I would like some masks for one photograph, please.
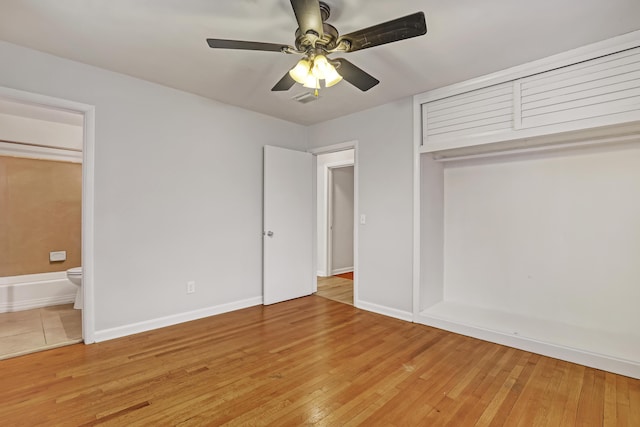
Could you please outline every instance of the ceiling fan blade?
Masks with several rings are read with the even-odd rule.
[[[260,51],[286,52],[293,48],[291,46],[271,43],[232,40],[218,39],[214,39],[208,38],[207,42],[210,48],[229,49],[249,50]]]
[[[272,91],[286,91],[288,90],[296,83],[294,79],[290,76],[289,72],[287,72],[276,84],[271,90]]]
[[[291,4],[300,30],[303,35],[310,32],[321,38],[323,37],[323,24],[322,17],[318,0],[291,0]]]
[[[380,82],[375,78],[343,58],[339,58],[331,61],[338,63],[337,71],[345,80],[355,86],[362,91],[366,91],[377,85]]]
[[[346,52],[352,52],[402,40],[426,34],[427,30],[425,16],[423,12],[418,12],[413,14],[350,33],[342,36],[338,42],[346,40],[350,46]]]

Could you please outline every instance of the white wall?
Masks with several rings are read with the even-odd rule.
[[[262,147],[266,144],[305,149],[307,131],[305,127],[226,105],[190,94],[6,43],[0,41],[0,57],[6,66],[0,67],[0,86],[38,93],[96,106],[95,187],[95,318],[97,331],[262,296]],[[196,294],[186,295],[187,280],[196,280]]]
[[[317,201],[316,205],[317,209],[317,274],[320,276],[326,276],[331,274],[327,270],[327,212],[328,206],[327,193],[327,181],[328,165],[349,164],[354,164],[354,149],[317,155],[317,176],[316,180],[317,188]]]
[[[309,127],[309,147],[314,148],[350,141],[358,140],[358,168],[359,214],[366,214],[366,224],[359,226],[358,292],[360,302],[389,314],[411,319],[412,305],[412,291],[413,151],[412,100],[408,98]]]
[[[446,300],[600,330],[637,335],[640,316],[638,309],[640,264],[640,142],[634,145],[605,149],[582,149],[578,151],[470,161],[446,165],[444,173],[445,191],[444,296]]]
[[[353,271],[354,261],[354,167],[350,166],[331,169],[332,180],[332,218],[331,239],[332,243],[331,260],[332,274],[338,274]]]

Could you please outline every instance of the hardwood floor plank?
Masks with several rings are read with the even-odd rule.
[[[353,292],[353,279],[349,279],[339,275],[335,276],[323,277],[318,277],[317,284],[317,290],[316,295],[325,298],[351,305],[354,305]]]
[[[513,403],[513,399],[509,399],[512,389],[516,386],[517,380],[520,376],[530,355],[529,353],[523,352],[514,352],[511,357],[514,359],[514,364],[502,383],[499,390],[487,405],[477,422],[475,426],[487,426],[492,425],[497,418],[495,425],[500,425],[500,419],[504,425],[504,419],[508,413]],[[500,412],[503,407],[508,410]]]
[[[581,391],[576,416],[576,424],[586,425],[590,422],[593,423],[596,419],[601,423],[603,419],[603,412],[602,412],[604,400],[604,389],[603,382],[604,372],[592,369],[586,369],[584,373],[583,385]]]
[[[640,381],[627,381],[627,384],[629,392],[629,409],[628,426],[640,426]],[[617,378],[617,384],[619,380],[622,381],[622,378]]]
[[[583,386],[584,370],[589,369],[579,365],[572,364],[568,367],[569,371],[569,375],[567,381],[568,394],[560,425],[576,425],[576,419],[579,401]]]
[[[478,387],[473,390],[471,395],[475,403],[472,405],[467,405],[461,410],[462,414],[456,413],[448,424],[452,426],[460,426],[473,425],[477,422],[480,423],[484,416],[485,422],[489,418],[483,413],[495,402],[496,411],[502,401],[499,394],[503,387],[508,377],[517,363],[518,359],[516,356],[517,350],[499,345],[499,350],[492,362],[493,366],[489,365],[480,375]],[[496,413],[490,411],[487,413]]]
[[[458,426],[463,424],[467,420],[477,420],[480,414],[477,404],[481,399],[481,395],[475,393],[478,387],[482,385],[485,377],[482,372],[487,369],[494,363],[495,357],[501,348],[500,346],[491,346],[488,350],[470,357],[474,360],[478,360],[477,364],[474,362],[466,366],[464,370],[460,373],[458,381],[450,391],[443,395],[449,399],[443,399],[437,406],[436,411],[432,411],[426,418],[427,422],[432,422],[436,425]],[[407,420],[413,424],[421,421],[412,417]]]
[[[605,373],[604,401],[603,416],[603,426],[606,427],[615,426],[617,417],[617,404],[616,400],[617,396],[616,391],[616,376],[610,373]]]
[[[553,400],[549,400],[543,403],[547,397],[547,392],[552,383],[553,374],[558,361],[550,358],[541,358],[536,367],[530,379],[518,401],[522,403],[518,407],[519,411],[513,409],[510,415],[517,419],[517,427],[529,427],[535,425],[544,425],[548,410],[553,404]]]
[[[270,306],[259,306],[88,346],[76,345],[0,361],[0,419],[3,425],[94,425],[117,426],[179,425],[186,426],[213,425],[391,425],[466,426],[515,425],[555,426],[640,425],[640,381],[356,309],[315,295]]]
[[[619,426],[622,425],[630,425],[628,420],[630,416],[629,400],[629,390],[627,381],[622,380],[615,376],[615,383],[616,405],[616,419],[611,421],[614,422]]]

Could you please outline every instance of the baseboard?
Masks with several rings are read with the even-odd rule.
[[[0,313],[13,312],[64,304],[73,303],[75,299],[77,288],[67,280],[65,272],[54,272],[19,276],[5,277],[0,279]]]
[[[343,268],[335,269],[332,270],[332,275],[336,275],[341,274],[352,272],[354,271],[354,267],[352,265],[351,267],[347,267]]]
[[[423,314],[419,314],[414,317],[414,322],[475,338],[562,360],[635,378],[640,380],[640,363],[578,349],[554,344],[520,336],[516,336],[498,331],[483,328]]]
[[[192,311],[136,323],[113,328],[95,331],[95,342],[100,342],[139,333],[174,325],[211,316],[225,313],[262,304],[263,300],[261,296],[247,299]]]
[[[354,305],[357,308],[395,318],[406,321],[411,322],[413,321],[413,314],[410,312],[395,309],[388,307],[375,304],[367,302],[361,300],[357,300]]]
[[[32,299],[20,301],[14,301],[6,303],[0,303],[0,313],[15,312],[58,305],[74,303],[76,294],[74,292],[73,294]]]

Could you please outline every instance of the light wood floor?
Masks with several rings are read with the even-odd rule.
[[[353,280],[348,279],[336,276],[330,276],[328,277],[318,277],[317,284],[317,290],[316,295],[325,298],[347,304],[353,305]]]
[[[259,306],[94,345],[75,345],[0,361],[0,418],[2,425],[48,426],[107,425],[119,426],[154,425],[258,425],[295,426],[309,424],[332,426],[352,425],[435,426],[640,426],[640,381],[419,325],[382,316],[316,296],[311,296],[265,307]]]
[[[6,358],[79,342],[82,340],[81,310],[75,310],[72,304],[60,305],[7,313],[0,313],[0,359]]]

